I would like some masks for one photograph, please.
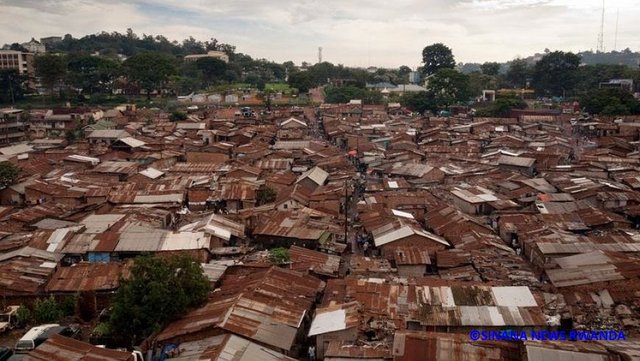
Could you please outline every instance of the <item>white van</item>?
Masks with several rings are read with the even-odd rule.
[[[38,326],[32,328],[21,338],[17,341],[13,351],[17,354],[30,352],[46,340],[48,335],[48,331],[52,329],[61,326],[58,324],[46,324]]]

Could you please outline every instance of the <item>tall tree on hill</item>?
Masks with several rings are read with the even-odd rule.
[[[526,87],[527,80],[531,75],[531,69],[528,64],[526,60],[522,59],[515,59],[510,63],[509,68],[506,74],[506,78],[509,83],[515,88],[522,88]]]
[[[166,55],[159,53],[146,52],[138,54],[126,60],[123,64],[124,71],[129,81],[136,82],[140,88],[145,90],[147,95],[147,99],[150,99],[150,95],[153,90],[157,89],[167,82],[170,76],[176,74],[176,68],[174,59]]]
[[[20,100],[24,98],[25,88],[25,84],[27,80],[26,76],[19,74],[18,70],[14,69],[4,69],[0,71],[0,103],[13,103],[17,100]]]
[[[67,71],[67,57],[62,55],[44,54],[36,57],[34,62],[36,74],[41,80],[44,86],[49,90],[50,94],[53,94],[53,91],[56,86],[61,86],[61,82],[64,78]]]
[[[207,87],[222,79],[227,69],[227,64],[223,61],[219,59],[208,57],[197,59],[196,64],[197,68],[199,69],[202,75],[204,86]]]
[[[456,64],[454,57],[450,48],[440,42],[432,45],[425,47],[422,52],[423,61],[424,65],[422,69],[425,76],[429,76],[436,73],[439,69],[454,69]]]
[[[120,64],[110,59],[99,57],[85,55],[87,56],[70,56],[68,64],[68,80],[69,84],[83,91],[85,93],[92,94],[96,92],[101,92],[108,93],[111,89],[112,84],[120,72]]]
[[[468,76],[453,69],[440,69],[434,76],[429,79],[427,87],[428,92],[432,95],[435,102],[439,108],[446,108],[458,102],[468,100],[470,95],[469,86],[469,81]]]
[[[579,56],[570,52],[555,51],[547,54],[539,61],[534,66],[532,79],[534,88],[539,95],[565,96],[572,93],[577,81],[577,71],[581,61]]]
[[[492,76],[496,76],[499,74],[501,66],[500,63],[494,62],[485,62],[480,66],[483,74]]]

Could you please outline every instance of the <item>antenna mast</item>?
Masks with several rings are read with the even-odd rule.
[[[618,32],[619,16],[619,8],[617,9],[616,24],[615,32],[614,45],[614,51],[617,51]]]
[[[605,51],[604,44],[604,29],[605,9],[605,0],[603,0],[602,12],[601,17],[601,23],[600,32],[598,36],[598,40],[597,51],[599,52],[603,52]]]

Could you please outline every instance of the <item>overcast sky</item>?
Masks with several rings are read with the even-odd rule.
[[[305,60],[315,64],[319,45],[323,47],[323,60],[351,66],[378,66],[393,67],[407,65],[413,68],[420,64],[422,47],[439,41],[451,47],[458,62],[508,61],[518,56],[528,56],[546,49],[572,51],[596,49],[602,5],[602,0],[297,0],[127,0],[0,0],[0,44],[26,41],[32,38],[69,34],[78,37],[104,30],[123,32],[130,27],[138,34],[162,34],[172,40],[181,40],[189,36],[205,41],[213,37],[237,47],[237,51],[280,62],[291,60],[298,64]],[[640,49],[640,0],[607,0],[605,27],[605,50],[614,49],[616,14],[619,9],[617,49]]]

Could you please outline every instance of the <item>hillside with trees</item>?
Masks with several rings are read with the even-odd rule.
[[[169,96],[184,95],[198,91],[226,89],[240,84],[266,92],[274,89],[265,89],[266,84],[281,84],[294,92],[305,94],[312,88],[324,87],[327,102],[344,102],[358,97],[368,104],[380,104],[386,101],[398,101],[414,110],[436,112],[457,104],[470,104],[481,95],[484,89],[525,88],[534,89],[537,96],[589,100],[611,97],[612,93],[598,92],[600,83],[619,78],[634,79],[636,92],[640,83],[640,70],[637,66],[640,54],[627,49],[619,52],[601,53],[585,52],[574,54],[569,52],[555,51],[502,63],[495,62],[461,64],[456,62],[452,49],[441,43],[425,46],[421,52],[423,65],[419,70],[423,77],[426,91],[384,98],[380,92],[366,87],[370,83],[407,84],[411,68],[404,66],[394,69],[363,69],[325,62],[314,64],[302,63],[299,67],[291,61],[279,63],[236,52],[235,46],[223,43],[214,38],[203,42],[191,37],[182,41],[171,41],[161,35],[138,35],[128,28],[126,33],[106,32],[75,38],[67,34],[62,41],[53,45],[47,54],[36,56],[35,67],[41,89],[52,99],[98,104],[114,97],[116,89],[124,95],[142,96],[150,100],[152,95]],[[25,98],[29,91],[25,78],[9,71],[1,71],[0,76],[0,103],[11,103]],[[591,106],[591,108],[610,112],[637,113],[632,99],[622,99],[611,107]],[[204,54],[211,50],[224,52],[229,58],[228,62],[212,58],[202,58],[195,61],[184,61],[185,55]],[[499,105],[484,112],[505,114],[506,105],[515,104],[512,99],[504,99]],[[19,43],[4,47],[19,48]]]

